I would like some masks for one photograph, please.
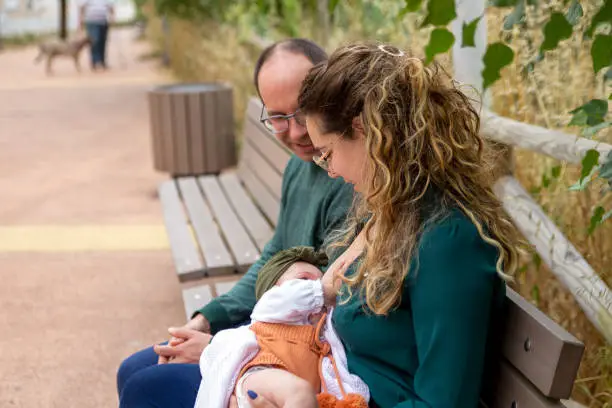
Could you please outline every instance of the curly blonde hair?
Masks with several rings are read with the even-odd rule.
[[[350,139],[355,137],[352,127],[353,119],[358,116],[363,124],[367,156],[362,200],[355,205],[338,245],[345,246],[354,238],[357,227],[364,222],[365,240],[364,254],[355,274],[343,278],[350,288],[360,288],[365,297],[366,304],[375,314],[386,314],[400,304],[404,279],[408,276],[411,260],[416,251],[420,234],[436,220],[443,218],[451,208],[459,209],[470,219],[483,240],[498,249],[497,273],[506,280],[517,268],[521,238],[493,192],[492,151],[479,133],[479,116],[472,102],[445,71],[435,63],[428,65],[390,45],[358,43],[338,48],[328,60],[313,67],[303,84],[299,99],[300,109],[304,114],[316,116],[322,133],[336,133]],[[423,211],[432,205],[432,192],[435,197],[433,211]]]

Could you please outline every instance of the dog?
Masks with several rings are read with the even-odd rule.
[[[56,40],[56,39],[43,42],[39,44],[39,53],[34,62],[38,63],[46,58],[46,71],[47,75],[52,75],[52,63],[55,58],[60,56],[73,58],[76,69],[79,73],[81,70],[79,59],[81,51],[87,46],[91,44],[90,39],[86,36],[66,41]]]

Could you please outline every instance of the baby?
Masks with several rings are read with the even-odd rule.
[[[202,377],[195,408],[227,408],[231,395],[235,393],[239,408],[251,407],[246,391],[255,390],[278,407],[308,408],[341,406],[359,408],[366,408],[369,397],[368,388],[362,380],[348,372],[346,357],[342,344],[331,324],[331,311],[325,307],[334,303],[336,295],[332,270],[324,278],[319,268],[327,264],[327,257],[309,247],[296,247],[281,252],[272,257],[259,271],[256,286],[257,302],[251,316],[251,323],[240,328],[225,330],[216,334],[201,356],[200,363]]]

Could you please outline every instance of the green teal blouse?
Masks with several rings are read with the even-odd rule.
[[[359,376],[369,385],[372,401],[370,406],[385,408],[473,408],[478,406],[485,356],[485,351],[490,324],[500,310],[505,294],[505,285],[496,273],[497,249],[483,240],[470,220],[460,211],[453,209],[447,217],[426,229],[419,242],[416,259],[412,264],[409,276],[404,282],[401,304],[386,316],[378,316],[368,311],[361,296],[355,295],[345,304],[339,301],[333,313],[333,324],[344,344],[350,372]]]

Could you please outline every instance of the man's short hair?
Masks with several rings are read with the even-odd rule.
[[[328,56],[324,49],[314,42],[310,40],[302,38],[292,38],[276,42],[266,48],[260,55],[255,65],[254,74],[254,82],[258,95],[260,95],[258,79],[260,71],[265,62],[269,60],[278,50],[286,51],[292,53],[305,56],[310,61],[314,64],[327,60]]]

